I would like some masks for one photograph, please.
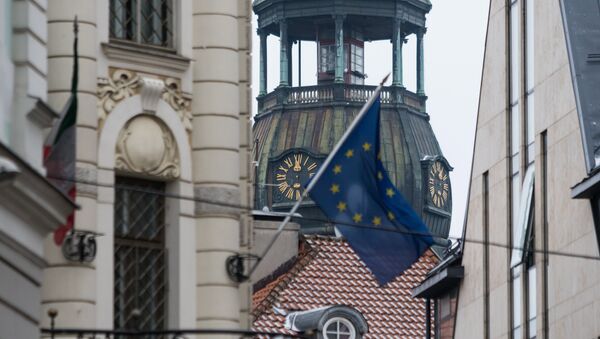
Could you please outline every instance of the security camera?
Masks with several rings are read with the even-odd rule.
[[[12,180],[21,172],[15,163],[9,159],[4,157],[0,157],[0,183]]]

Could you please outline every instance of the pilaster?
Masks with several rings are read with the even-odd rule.
[[[195,207],[196,241],[196,302],[197,308],[196,325],[200,328],[236,329],[240,327],[240,305],[239,286],[228,278],[225,262],[228,257],[240,251],[240,209],[235,207],[240,205],[240,86],[240,54],[244,46],[240,46],[239,13],[239,0],[222,0],[218,1],[193,1],[193,16],[194,26],[209,19],[217,27],[232,27],[221,32],[219,40],[208,47],[205,41],[210,40],[214,42],[214,31],[208,30],[195,31],[193,42],[193,89],[192,110],[193,116],[192,149],[194,197],[203,202],[197,202]],[[227,136],[216,141],[201,134],[206,130],[218,131],[218,135]]]
[[[97,64],[96,60],[97,46],[97,4],[95,0],[84,1],[54,0],[48,2],[48,102],[53,109],[60,112],[70,96],[73,61],[74,18],[78,18],[78,60],[79,66],[77,95],[78,99],[78,112],[76,128],[76,179],[93,182],[97,181],[97,99],[96,94]],[[61,327],[92,328],[96,327],[96,270],[95,263],[83,263],[66,261],[61,254],[61,248],[52,241],[50,235],[46,241],[45,254],[50,266],[45,270],[42,292],[43,315],[50,307],[59,311],[55,324]],[[75,229],[97,232],[97,192],[96,187],[78,184],[76,201],[82,208],[75,213]],[[45,315],[42,319],[42,327],[48,327],[49,322]]]

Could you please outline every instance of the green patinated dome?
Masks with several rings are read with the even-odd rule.
[[[301,87],[290,89],[279,89],[258,100],[264,103],[272,99],[273,106],[268,107],[263,105],[261,112],[255,117],[254,134],[257,142],[256,155],[258,162],[256,177],[256,207],[260,209],[266,206],[271,210],[286,212],[293,205],[294,199],[283,199],[279,195],[276,177],[276,169],[282,159],[300,153],[306,154],[320,162],[329,153],[356,115],[364,102],[360,100],[323,103],[296,103],[276,104],[275,96],[281,91],[291,92],[303,90]],[[429,178],[430,164],[438,160],[449,170],[430,124],[428,115],[420,111],[422,99],[407,91],[401,90],[406,103],[392,103],[384,98],[386,94],[392,92],[394,88],[386,88],[383,93],[384,97],[380,125],[380,139],[383,151],[382,157],[387,170],[392,180],[434,233],[447,236],[450,222],[451,196],[442,207],[437,207],[431,200],[429,189]],[[322,222],[323,217],[317,207],[310,201],[300,207],[300,212],[307,220],[299,220],[306,232],[326,233],[331,231],[330,226]]]
[[[303,183],[308,180],[335,145],[374,90],[375,86],[365,86],[364,57],[365,41],[387,40],[392,42],[393,60],[392,86],[383,88],[381,95],[382,108],[380,134],[383,153],[382,158],[391,179],[434,233],[446,238],[449,231],[451,212],[451,189],[448,174],[451,168],[444,158],[432,129],[425,109],[423,47],[426,15],[432,7],[428,0],[265,0],[254,2],[253,8],[258,17],[258,32],[260,36],[260,75],[258,109],[254,124],[256,172],[255,208],[287,213],[300,196]],[[292,68],[291,44],[304,41],[317,42],[317,86],[292,87]],[[417,41],[417,93],[410,92],[402,86],[402,47],[406,36],[415,34]],[[311,200],[303,202],[298,212],[303,216],[297,220],[305,233],[332,233],[333,229],[317,206]],[[280,86],[270,93],[266,91],[268,61],[266,39],[269,35],[279,36],[280,44]]]

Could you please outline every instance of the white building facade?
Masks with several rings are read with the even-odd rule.
[[[41,321],[41,287],[43,280],[43,270],[49,265],[44,255],[44,239],[66,221],[67,217],[76,206],[46,179],[43,164],[43,143],[47,131],[58,114],[47,105],[47,38],[48,32],[46,24],[47,4],[43,1],[2,1],[0,5],[0,73],[2,77],[0,84],[0,338],[38,338]]]
[[[77,16],[79,27],[79,70],[77,136],[77,202],[82,208],[75,213],[75,229],[96,235],[97,253],[95,260],[87,264],[66,260],[49,236],[45,241],[45,256],[51,265],[45,270],[42,286],[42,326],[49,327],[48,309],[57,309],[56,328],[132,329],[157,330],[185,328],[238,329],[249,328],[250,285],[233,282],[226,270],[226,259],[232,255],[248,253],[252,246],[250,163],[250,2],[243,0],[196,1],[188,0],[88,0],[53,0],[47,2],[48,55],[48,103],[56,110],[61,109],[69,96],[73,55],[73,21]]]

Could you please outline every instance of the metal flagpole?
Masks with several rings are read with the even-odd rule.
[[[304,191],[300,198],[293,206],[277,229],[276,233],[260,256],[258,256],[257,261],[248,273],[248,277],[250,277],[271,248],[300,206],[300,205],[304,199],[312,189],[324,172],[341,146],[349,136],[374,102],[380,93],[384,83],[386,82],[390,75],[389,72],[377,87],[372,95],[361,109],[361,110],[343,135],[320,167],[311,181]]]

